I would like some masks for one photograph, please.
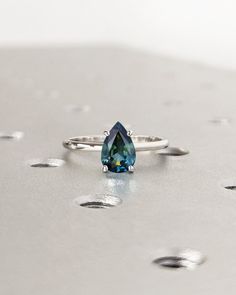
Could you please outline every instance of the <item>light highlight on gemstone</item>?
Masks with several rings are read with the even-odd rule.
[[[110,131],[108,136],[105,139],[102,149],[101,160],[103,165],[108,167],[108,170],[112,172],[119,173],[125,172],[129,171],[129,167],[134,165],[136,158],[136,154],[134,145],[131,138],[127,133],[127,131],[121,123],[117,122]]]

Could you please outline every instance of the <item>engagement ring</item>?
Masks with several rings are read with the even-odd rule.
[[[101,161],[103,165],[103,172],[111,171],[115,173],[130,172],[134,172],[134,166],[136,159],[136,152],[145,151],[154,151],[162,149],[168,147],[168,140],[155,136],[145,136],[141,135],[133,136],[131,131],[127,131],[123,125],[119,122],[117,122],[110,131],[105,131],[103,136],[96,135],[94,136],[80,136],[71,138],[63,142],[64,147],[71,150],[90,151],[101,151]]]

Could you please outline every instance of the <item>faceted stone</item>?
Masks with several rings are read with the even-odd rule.
[[[121,123],[117,122],[110,131],[110,134],[106,137],[103,145],[102,150],[101,158],[102,164],[107,166],[109,171],[117,173],[127,172],[129,170],[129,166],[133,166],[135,162],[136,158],[136,154],[134,145],[130,136],[127,135],[127,131]]]

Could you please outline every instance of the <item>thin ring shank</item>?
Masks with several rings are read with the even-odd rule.
[[[64,147],[71,150],[93,151],[101,151],[103,143],[105,139],[105,136],[100,136],[96,135],[94,136],[82,136],[74,137],[64,141],[63,144]],[[139,135],[137,136],[131,136],[133,142],[135,147],[136,151],[154,151],[166,148],[169,144],[167,139],[163,139],[159,137],[153,136],[147,136]]]

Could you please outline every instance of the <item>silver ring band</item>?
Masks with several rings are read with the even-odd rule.
[[[64,147],[71,150],[92,151],[101,151],[105,138],[105,136],[93,135],[95,136],[82,136],[74,137],[64,141],[63,144]],[[141,151],[154,151],[162,149],[167,148],[169,144],[168,140],[159,137],[153,136],[148,136],[139,135],[135,136],[131,136],[131,138],[134,144],[136,152]]]

